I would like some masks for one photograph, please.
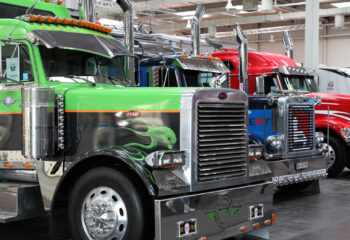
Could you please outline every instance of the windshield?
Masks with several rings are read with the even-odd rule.
[[[84,82],[88,81],[92,83],[102,83],[117,84],[118,82],[122,85],[126,84],[126,80],[124,68],[124,56],[118,56],[111,59],[94,54],[78,51],[56,48],[49,49],[43,46],[39,46],[39,47],[46,76],[49,81],[68,82]]]
[[[313,77],[314,76],[282,76],[281,79],[282,88],[285,90],[298,90],[310,92],[319,92],[319,90],[317,86]]]
[[[210,87],[211,85],[211,79],[216,76],[220,74],[211,72],[206,72],[191,70],[183,70],[184,77],[186,84],[187,87]]]

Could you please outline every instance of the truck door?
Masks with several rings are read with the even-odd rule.
[[[10,44],[1,42],[0,53],[1,64],[0,69],[1,84],[0,87],[0,153],[6,155],[11,161],[11,153],[14,154],[19,155],[22,148],[22,120],[21,97],[21,88],[32,86],[34,83],[33,73],[29,53],[29,49],[26,45],[17,43]]]

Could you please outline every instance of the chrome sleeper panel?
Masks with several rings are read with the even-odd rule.
[[[264,221],[272,217],[273,186],[270,182],[258,184],[209,192],[159,200],[155,200],[155,223],[156,228],[155,237],[156,240],[173,240],[177,239],[192,240],[200,239],[200,237],[207,237],[208,240],[218,239],[222,239],[240,234],[242,225],[248,228],[247,232],[252,231],[254,223],[259,223],[261,227],[265,227]],[[196,220],[197,228],[197,233],[179,238],[178,227],[178,223],[184,221],[192,220]],[[263,204],[264,208],[264,217],[249,221],[250,207]],[[225,211],[232,214],[219,214],[219,212]],[[232,212],[234,208],[239,209],[234,214]]]

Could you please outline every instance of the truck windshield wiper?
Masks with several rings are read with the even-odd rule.
[[[85,81],[85,82],[90,83],[92,87],[96,86],[96,84],[95,83],[88,80],[84,78],[74,75],[67,75],[67,77],[71,78],[74,82],[74,78]],[[75,82],[77,82],[76,80]]]

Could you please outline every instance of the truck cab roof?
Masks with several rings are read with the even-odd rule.
[[[288,57],[283,55],[272,53],[252,51],[248,51],[248,70],[249,74],[258,73],[262,74],[265,73],[271,73],[273,69],[283,66],[288,66],[297,67],[296,63]],[[235,66],[238,71],[239,61],[239,51],[236,49],[222,49],[226,51],[212,53],[213,57],[218,57],[224,60],[231,60]]]
[[[29,0],[15,0],[17,1],[9,0],[0,0],[0,18],[14,18],[22,15],[25,14],[26,10],[30,7],[35,3],[36,3],[35,7],[32,12],[34,14],[38,14],[46,16],[46,15],[51,16],[56,16],[64,18],[71,18],[70,14],[68,10],[65,6],[57,4],[58,3],[46,3],[45,1]]]

